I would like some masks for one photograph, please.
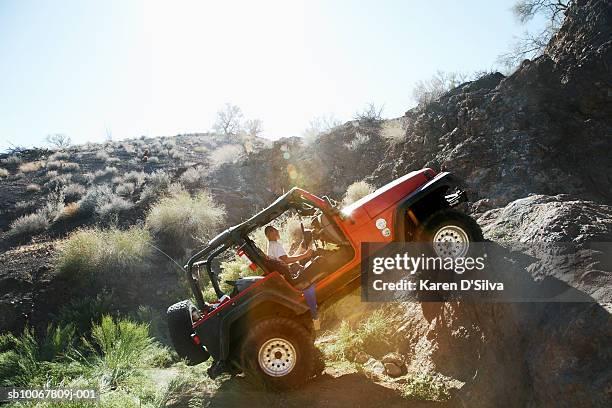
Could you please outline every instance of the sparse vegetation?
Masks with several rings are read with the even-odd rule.
[[[413,99],[420,105],[425,106],[431,103],[448,91],[468,80],[468,76],[465,74],[457,72],[447,72],[438,70],[430,79],[417,81],[413,90]]]
[[[41,189],[40,185],[31,183],[33,184],[28,184],[26,187],[26,191],[30,193],[32,193],[39,192]]]
[[[102,196],[98,201],[96,208],[96,212],[100,217],[104,219],[113,214],[116,214],[130,209],[133,207],[133,203],[117,195],[111,193],[111,194]]]
[[[446,401],[450,399],[449,389],[440,377],[427,374],[419,374],[409,379],[401,388],[401,393],[404,398],[425,401]]]
[[[241,124],[243,119],[243,115],[241,110],[238,106],[226,103],[223,108],[218,111],[216,120],[212,128],[217,132],[227,136],[238,134],[241,128]]]
[[[80,165],[78,163],[70,162],[63,162],[63,163],[61,167],[62,170],[68,172],[74,172],[79,170],[80,169]]]
[[[234,144],[230,145],[225,145],[218,148],[211,152],[210,157],[211,162],[213,166],[219,166],[225,163],[233,163],[237,161],[244,152],[243,146],[239,145]]]
[[[79,206],[78,202],[70,202],[63,207],[57,218],[59,220],[65,220],[70,219],[76,216],[79,212]]]
[[[43,162],[39,161],[33,161],[35,162],[30,162],[21,164],[19,167],[19,171],[23,173],[30,173],[39,170],[44,164]]]
[[[34,213],[22,216],[11,223],[9,234],[11,236],[27,236],[39,234],[47,229],[50,224],[49,220],[45,213],[41,211],[38,211]]]
[[[51,134],[47,135],[45,139],[48,144],[55,148],[59,149],[63,149],[71,146],[72,142],[71,138],[64,134],[58,133],[54,133],[56,134]]]
[[[62,165],[62,161],[56,160],[58,161],[47,161],[46,166],[47,169],[50,170],[57,170],[61,169]]]
[[[70,158],[70,154],[68,152],[64,151],[58,151],[49,156],[49,161],[55,161],[60,160],[64,161],[69,159]]]
[[[8,157],[1,160],[1,163],[7,165],[11,166],[15,166],[19,165],[22,161],[22,159],[18,156],[14,154],[9,156]]]
[[[64,186],[62,190],[64,195],[65,200],[69,202],[77,200],[84,195],[86,191],[85,187],[79,184],[75,183],[71,183]]]
[[[147,270],[148,266],[147,261],[151,253],[151,236],[147,230],[139,227],[133,227],[128,230],[120,230],[116,228],[111,228],[106,230],[96,229],[84,229],[76,231],[61,243],[56,262],[58,273],[83,285],[90,285],[96,282],[107,282],[111,279],[126,279],[126,276],[135,276]]]
[[[192,198],[185,190],[175,192],[172,196],[163,198],[149,210],[146,220],[146,226],[163,250],[178,257],[183,255],[189,249],[193,248],[198,244],[211,237],[216,232],[225,215],[225,211],[223,207],[215,202],[209,193],[203,192]]]
[[[525,59],[537,57],[543,53],[550,40],[558,31],[565,17],[565,14],[574,1],[572,0],[517,0],[512,8],[512,12],[519,23],[526,24],[537,15],[543,16],[547,23],[544,28],[536,32],[525,31],[521,37],[517,38],[510,51],[498,57],[498,61],[510,69],[514,68]]]
[[[353,138],[350,142],[346,144],[346,147],[350,150],[356,150],[363,146],[369,142],[370,138],[366,133],[356,132],[354,137]]]
[[[109,156],[107,152],[103,150],[101,150],[96,153],[95,157],[100,160],[106,162],[109,158]]]
[[[368,183],[364,181],[359,181],[352,184],[348,187],[344,197],[342,201],[342,206],[347,206],[355,202],[371,193],[375,191],[374,187]]]
[[[370,102],[361,110],[355,113],[354,119],[360,123],[370,124],[378,122],[382,120],[382,114],[384,110],[384,106],[378,106],[374,103]]]
[[[326,114],[328,115],[323,115],[313,118],[309,123],[308,127],[304,130],[303,135],[304,140],[308,143],[314,142],[320,135],[330,131],[335,128],[341,125],[343,123],[332,114]]]
[[[116,194],[122,197],[129,197],[133,195],[135,190],[135,186],[134,183],[128,182],[117,185],[115,189]]]
[[[398,143],[404,140],[406,136],[406,130],[403,128],[401,120],[393,120],[385,123],[381,128],[380,136],[388,142],[388,143],[393,144]]]
[[[10,175],[9,171],[3,168],[0,168],[0,178],[5,178],[9,176]]]
[[[195,188],[200,187],[203,180],[204,173],[203,168],[199,167],[189,168],[181,175],[179,179],[182,184],[188,188]]]
[[[337,339],[332,343],[327,344],[322,351],[332,360],[352,360],[359,351],[370,351],[370,349],[378,349],[381,344],[388,346],[388,341],[395,330],[395,326],[391,324],[391,319],[388,313],[385,309],[377,309],[369,316],[364,320],[361,321],[357,328],[354,328],[347,322],[343,320],[337,333]]]
[[[148,177],[148,181],[146,185],[141,194],[140,199],[143,202],[151,202],[166,193],[169,187],[171,182],[171,178],[165,171],[161,170],[157,170]],[[124,179],[128,180],[127,178]]]

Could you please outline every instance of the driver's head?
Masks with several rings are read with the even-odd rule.
[[[269,225],[265,227],[264,232],[266,236],[269,241],[276,241],[280,239],[280,234],[278,230],[272,226],[270,225]]]

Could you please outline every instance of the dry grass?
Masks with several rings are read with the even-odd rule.
[[[179,179],[182,184],[189,188],[196,188],[201,186],[204,176],[204,171],[202,167],[197,167],[195,168],[189,168],[181,175]]]
[[[375,191],[375,187],[364,181],[359,181],[352,184],[348,187],[344,197],[342,201],[342,206],[347,206],[355,202],[371,193]]]
[[[211,164],[214,166],[219,166],[225,163],[233,163],[238,161],[244,152],[244,148],[240,145],[225,145],[214,150],[210,155]]]
[[[21,164],[19,167],[19,171],[23,173],[29,173],[34,172],[40,169],[45,164],[41,161],[33,161],[35,162],[30,162]]]
[[[80,169],[80,165],[78,163],[70,162],[64,162],[62,165],[61,169],[64,171],[69,172],[75,172],[79,170]]]
[[[62,166],[63,162],[58,160],[54,161],[47,161],[46,166],[47,169],[50,170],[58,170],[62,168]]]
[[[39,192],[41,189],[40,185],[31,183],[33,184],[28,184],[26,187],[26,191],[30,193],[32,193]]]
[[[406,131],[403,126],[400,120],[394,120],[392,121],[388,121],[383,124],[380,135],[381,137],[391,144],[395,144],[400,142],[404,140],[406,136]]]
[[[11,166],[15,166],[19,165],[22,161],[22,160],[19,156],[15,155],[11,155],[1,161],[2,163],[3,164]]]
[[[3,168],[0,168],[0,178],[5,178],[9,176],[10,175],[9,171]]]
[[[147,261],[151,253],[151,238],[149,232],[142,228],[134,227],[124,231],[114,228],[106,230],[94,229],[85,229],[76,231],[60,244],[56,265],[61,276],[71,277],[84,284],[96,281],[108,279],[119,274],[126,274],[137,271],[145,271],[148,267]]]
[[[63,160],[67,160],[70,158],[70,154],[67,152],[63,151],[59,151],[49,156],[49,160],[52,161]]]
[[[62,210],[59,214],[57,218],[59,220],[65,220],[70,219],[76,216],[79,212],[79,204],[76,202],[71,202],[64,206]]]
[[[10,227],[9,234],[11,236],[31,236],[43,232],[49,227],[50,223],[43,211],[37,211],[36,213],[25,215],[12,222]]]
[[[165,251],[178,256],[184,254],[186,249],[193,248],[199,243],[204,242],[215,234],[223,221],[225,214],[224,208],[215,202],[209,193],[203,192],[192,198],[185,190],[175,192],[172,196],[164,197],[150,209],[145,222],[147,228]]]
[[[86,191],[85,187],[79,184],[75,183],[71,183],[64,186],[62,190],[64,196],[67,201],[74,201],[80,198],[84,195]]]

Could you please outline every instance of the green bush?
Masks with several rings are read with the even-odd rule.
[[[434,376],[427,374],[420,374],[413,377],[401,387],[401,393],[404,398],[419,400],[434,401],[446,401],[450,399],[449,388],[444,383],[440,377]]]
[[[9,333],[0,335],[0,386],[29,386],[49,384],[59,384],[63,377],[79,368],[70,365],[67,356],[72,352],[75,338],[75,330],[72,325],[60,326],[49,325],[41,339],[37,339],[33,330],[27,326],[19,337]]]
[[[108,388],[113,389],[125,383],[132,377],[137,374],[139,369],[150,366],[159,359],[160,355],[169,355],[168,350],[156,344],[149,335],[148,325],[135,323],[128,320],[116,320],[109,316],[103,316],[100,323],[93,326],[91,332],[91,341],[83,340],[91,352],[91,357],[87,355],[83,362],[94,368],[97,375]]]
[[[204,242],[213,236],[220,226],[225,216],[225,211],[223,207],[215,202],[209,193],[203,192],[192,198],[185,190],[178,190],[173,195],[163,198],[150,209],[145,222],[146,226],[162,249],[175,257],[183,256],[187,249],[193,248],[199,243]]]
[[[337,334],[337,340],[333,343],[326,345],[324,349],[325,354],[332,360],[341,360],[345,359],[352,360],[359,351],[365,351],[371,354],[377,354],[372,352],[381,349],[380,345],[388,345],[388,340],[395,331],[395,327],[392,323],[390,315],[383,309],[377,309],[368,317],[360,322],[357,328],[353,328],[348,322],[342,321]]]

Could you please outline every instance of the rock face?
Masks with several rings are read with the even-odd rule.
[[[612,303],[612,265],[610,257],[612,253],[612,206],[574,198],[566,195],[550,196],[536,195],[514,201],[503,208],[491,210],[483,214],[478,220],[483,229],[485,238],[506,244],[516,250],[520,250],[533,257],[526,267],[534,279],[539,280],[554,278],[587,294],[600,303]]]

